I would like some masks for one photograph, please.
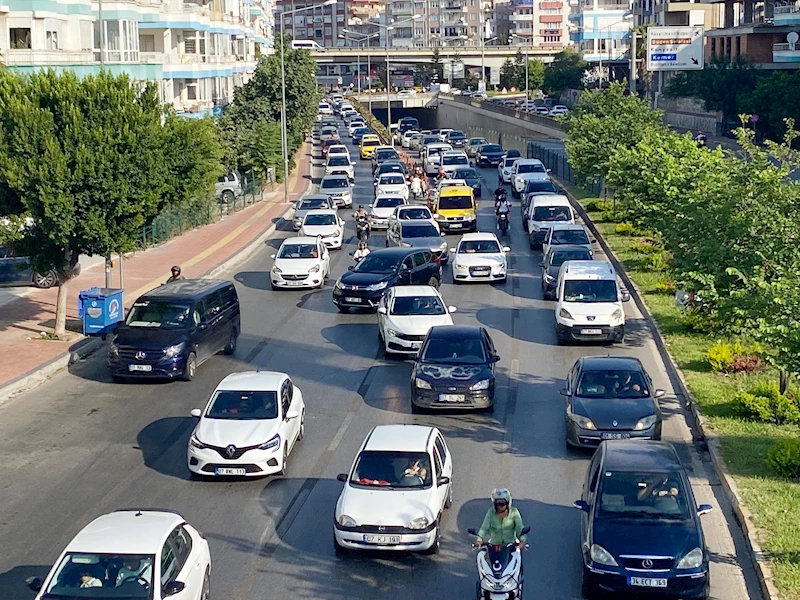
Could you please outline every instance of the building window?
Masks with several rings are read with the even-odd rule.
[[[560,36],[547,35],[545,36],[544,37],[544,41],[548,43],[556,43],[560,41]]]
[[[187,80],[186,88],[187,100],[198,100],[197,85],[197,80]]]
[[[142,52],[147,52],[151,53],[155,52],[155,35],[141,35],[140,38],[140,47]]]
[[[737,35],[736,40],[736,55],[739,56],[741,55],[741,37]]]
[[[711,37],[710,46],[712,56],[716,54],[716,38]]]
[[[80,28],[81,50],[85,52],[91,52],[93,49],[93,27],[91,21],[80,21]]]
[[[10,28],[9,32],[10,44],[10,49],[31,49],[31,28]]]

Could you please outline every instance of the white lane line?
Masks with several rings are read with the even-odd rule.
[[[339,429],[332,440],[327,450],[329,453],[333,453],[338,447],[355,415],[355,412],[348,412]]]

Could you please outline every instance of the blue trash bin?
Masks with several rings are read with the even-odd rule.
[[[79,292],[78,305],[78,315],[82,319],[84,335],[104,335],[108,333],[124,318],[123,295],[123,289],[93,287],[93,288]]]

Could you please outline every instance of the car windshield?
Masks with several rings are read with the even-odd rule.
[[[516,162],[517,158],[506,158],[504,161],[504,167],[510,167]]]
[[[468,240],[460,242],[458,249],[458,253],[462,253],[471,254],[475,253],[480,254],[496,254],[501,252],[499,245],[495,240]]]
[[[574,244],[578,245],[583,244],[590,244],[587,233],[583,230],[574,229],[576,230],[553,230],[551,237],[551,244]]]
[[[331,147],[329,150],[329,154],[333,155],[336,154],[348,154],[348,151],[346,147],[338,146],[334,146],[336,147]]]
[[[379,185],[400,185],[405,184],[405,179],[402,175],[390,173],[382,176],[379,181]]]
[[[453,173],[453,177],[457,179],[479,179],[479,175],[475,169],[470,168],[468,169],[458,169]]]
[[[426,488],[431,486],[432,480],[432,473],[429,456],[423,452],[381,451],[362,451],[358,458],[350,479],[351,485],[391,488]]]
[[[402,227],[402,233],[401,237],[405,239],[436,237],[440,237],[440,233],[434,225],[430,224],[407,224]]]
[[[154,555],[79,553],[66,553],[58,565],[44,592],[43,598],[55,599],[62,598],[72,600],[77,598],[96,599],[112,598],[116,600],[143,600],[152,598]]]
[[[402,165],[397,163],[385,163],[379,167],[378,172],[379,175],[386,173],[398,172],[402,173],[404,169]]]
[[[466,134],[462,132],[458,131],[453,131],[448,134],[448,138],[452,140],[453,139],[464,139],[466,138]]]
[[[452,155],[448,156],[442,156],[442,165],[450,165],[469,164],[469,161],[467,157],[462,155]]]
[[[570,221],[572,217],[571,209],[567,206],[543,206],[534,206],[532,219],[535,221],[544,222]]]
[[[520,164],[517,171],[519,173],[547,173],[545,168],[542,164],[534,163],[532,164]]]
[[[690,503],[680,474],[675,472],[651,473],[605,471],[602,475],[598,516],[601,519],[663,519],[687,521],[691,519]]]
[[[481,153],[491,153],[502,152],[502,148],[500,145],[492,144],[486,144],[481,147],[480,150]]]
[[[205,414],[205,418],[228,420],[257,420],[274,419],[278,418],[277,393],[273,391],[251,391],[219,390],[215,394]]]
[[[525,193],[540,192],[548,192],[555,193],[558,191],[552,181],[546,180],[544,181],[527,181],[525,189]]]
[[[617,301],[617,289],[616,282],[612,280],[568,280],[564,282],[564,289],[563,300],[566,302],[589,303],[605,303]]]
[[[438,202],[440,210],[469,209],[473,208],[473,201],[471,196],[467,195],[460,195],[456,196],[446,196],[440,197]]]
[[[368,133],[369,133],[369,129],[365,127],[358,127],[354,129],[354,134],[361,135]]]
[[[588,371],[584,372],[576,388],[576,395],[588,398],[643,398],[649,396],[649,392],[641,371],[621,370],[610,370],[608,371]]]
[[[432,217],[429,209],[424,207],[415,207],[413,208],[405,209],[399,212],[398,218],[402,220],[416,220],[431,219]]]
[[[400,158],[396,151],[392,150],[383,150],[377,152],[377,160],[381,161],[388,160],[394,158]]]
[[[386,197],[377,197],[374,203],[374,208],[393,208],[399,205],[404,204],[404,198],[397,196],[390,196]]]
[[[486,364],[486,359],[482,343],[479,338],[466,338],[460,339],[435,337],[430,338],[424,349],[420,359],[422,363],[449,364]]]
[[[318,249],[316,244],[302,243],[304,244],[283,244],[278,255],[278,258],[283,259],[307,259],[318,258]]]
[[[312,198],[310,199],[303,199],[298,207],[298,210],[310,210],[319,209],[330,208],[330,201],[326,198]]]
[[[587,249],[570,249],[570,250],[554,252],[550,255],[552,256],[550,266],[559,267],[567,260],[592,260],[592,256]]]
[[[348,188],[349,186],[348,180],[345,178],[327,178],[322,180],[321,189],[337,189]]]
[[[335,156],[331,157],[328,161],[328,166],[349,166],[350,162],[346,154],[341,156]]]
[[[355,266],[354,271],[365,273],[387,274],[396,272],[398,267],[397,263],[398,261],[397,257],[384,255],[382,256],[375,252],[368,255],[364,258]]]
[[[303,225],[318,226],[322,226],[335,225],[337,222],[337,218],[335,214],[329,214],[311,214],[307,215],[304,221]]]
[[[436,296],[401,296],[395,298],[391,312],[392,315],[402,316],[417,315],[443,315],[447,313],[441,300]]]
[[[146,300],[134,303],[125,321],[128,326],[135,327],[169,329],[181,329],[188,328],[191,322],[190,315],[191,305],[171,302]]]
[[[439,140],[438,136],[425,136],[422,141],[423,145],[425,145],[437,142]]]

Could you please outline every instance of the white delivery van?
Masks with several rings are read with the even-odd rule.
[[[530,249],[540,249],[550,226],[554,223],[575,223],[575,214],[566,195],[559,194],[542,194],[533,197],[529,205],[527,226]]]

